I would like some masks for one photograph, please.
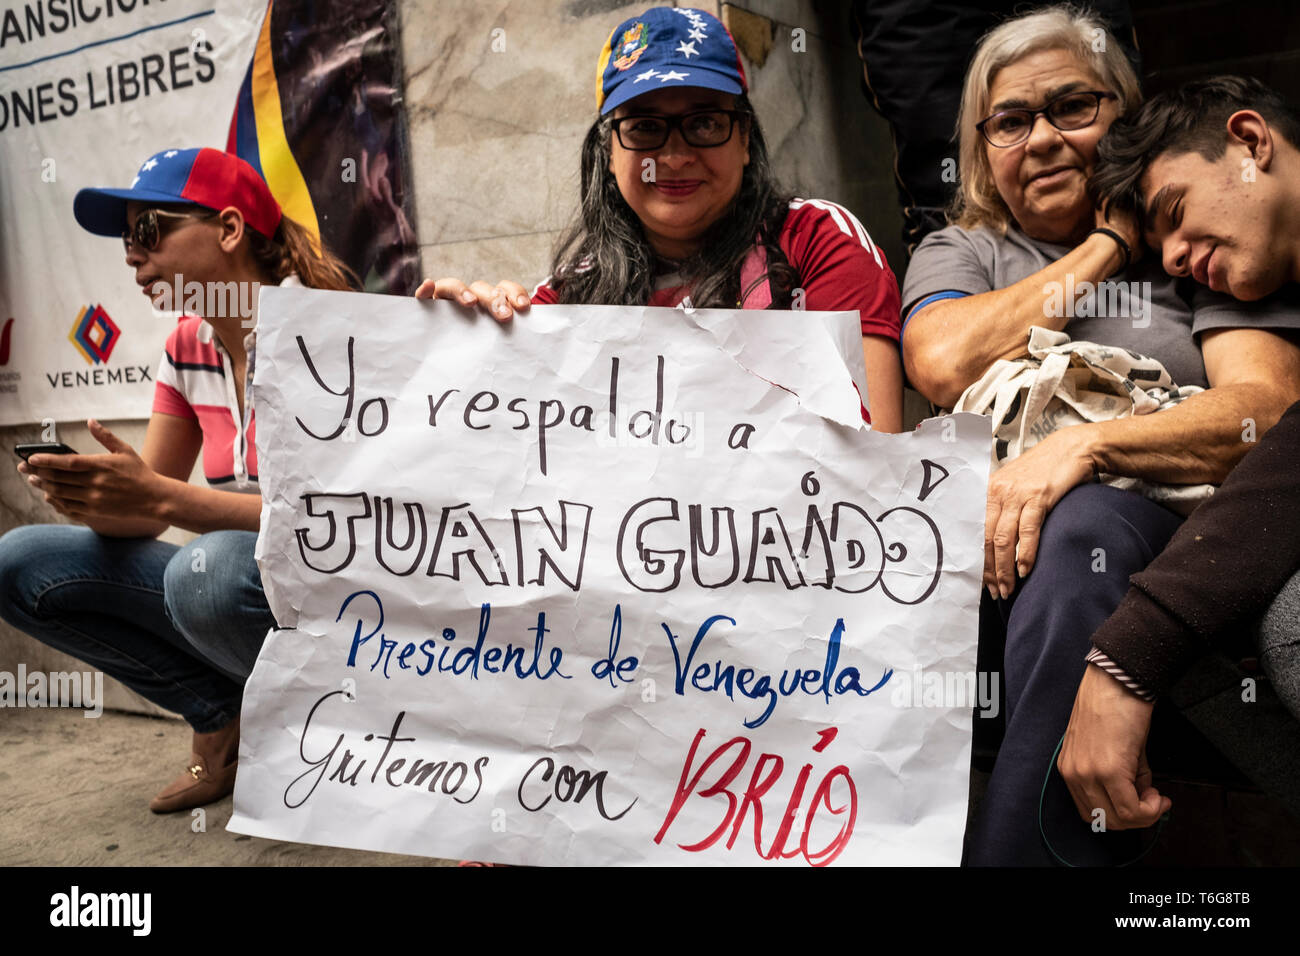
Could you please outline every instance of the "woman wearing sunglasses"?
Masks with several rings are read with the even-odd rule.
[[[883,255],[851,212],[831,202],[790,198],[775,181],[761,129],[746,94],[746,80],[734,42],[722,23],[705,12],[680,8],[654,8],[617,26],[607,41],[598,65],[598,115],[581,148],[581,210],[554,258],[550,275],[531,295],[515,282],[465,284],[457,279],[427,280],[416,295],[480,304],[502,321],[530,303],[676,306],[683,303],[699,308],[770,308],[860,312],[869,394],[866,400],[874,427],[890,432],[901,429],[901,371],[897,348],[899,300],[897,283]]]
[[[182,715],[195,731],[186,770],[149,804],[155,812],[177,811],[216,801],[233,790],[242,688],[272,619],[253,554],[260,514],[254,416],[244,385],[252,376],[257,286],[278,283],[347,290],[351,273],[339,260],[315,247],[306,229],[285,216],[260,175],[243,160],[214,149],[167,150],[148,158],[128,189],[81,189],[74,202],[74,216],[84,228],[98,235],[121,237],[137,284],[159,309],[189,312],[168,335],[143,448],[139,454],[93,419],[88,426],[105,454],[34,455],[17,468],[56,511],[84,525],[26,526],[0,538],[0,616],[24,632],[109,674],[159,706]],[[201,535],[183,548],[155,539],[172,525]],[[187,483],[201,451],[207,488]]]

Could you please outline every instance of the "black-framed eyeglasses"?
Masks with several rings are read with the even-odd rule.
[[[613,121],[614,131],[624,149],[640,151],[659,149],[663,147],[674,129],[680,130],[683,139],[690,147],[707,148],[721,146],[730,140],[737,121],[750,114],[741,110],[699,110],[671,116],[646,114],[624,116]]]
[[[173,220],[196,219],[208,219],[219,214],[213,210],[203,210],[176,212],[158,209],[146,209],[138,215],[132,228],[123,230],[121,234],[125,250],[129,254],[133,244],[147,251],[156,250],[165,231],[158,217]]]
[[[1055,128],[1065,131],[1077,130],[1089,126],[1096,120],[1103,99],[1118,99],[1116,94],[1106,91],[1074,91],[1055,98],[1039,109],[1010,109],[997,112],[977,123],[976,127],[991,146],[1007,149],[1028,139],[1038,116],[1043,114]]]

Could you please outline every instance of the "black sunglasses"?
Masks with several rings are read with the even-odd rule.
[[[192,212],[174,212],[158,209],[147,209],[139,214],[132,228],[123,230],[121,234],[125,250],[129,254],[133,244],[147,251],[156,250],[164,233],[159,217],[172,220],[205,219],[217,216],[217,212],[210,210],[204,210]]]
[[[649,114],[624,116],[613,121],[613,127],[622,148],[635,151],[662,149],[674,129],[680,130],[683,139],[690,147],[707,148],[721,146],[730,140],[737,120],[750,115],[742,110],[699,110],[673,116]]]
[[[1118,98],[1116,94],[1106,91],[1075,91],[1056,97],[1039,109],[1010,109],[997,112],[978,123],[976,127],[991,145],[998,148],[1010,148],[1028,139],[1038,115],[1044,115],[1055,128],[1065,131],[1077,130],[1091,125],[1097,118],[1102,100]]]

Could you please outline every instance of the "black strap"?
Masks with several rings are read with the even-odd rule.
[[[1128,268],[1132,260],[1132,251],[1128,242],[1119,234],[1114,230],[1104,227],[1096,227],[1088,235],[1103,234],[1110,237],[1116,242],[1124,256],[1124,260],[1121,266],[1115,273],[1122,273]]]

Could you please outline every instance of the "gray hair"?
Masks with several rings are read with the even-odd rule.
[[[992,80],[1001,69],[1027,56],[1046,50],[1062,50],[1073,55],[1117,95],[1120,116],[1141,103],[1140,85],[1135,72],[1120,44],[1109,37],[1101,20],[1090,11],[1065,4],[1043,8],[1000,24],[982,38],[966,74],[957,122],[960,185],[949,214],[949,220],[967,229],[984,227],[1004,234],[1011,221],[1011,212],[997,190],[985,150],[985,141],[974,125],[989,114]]]

